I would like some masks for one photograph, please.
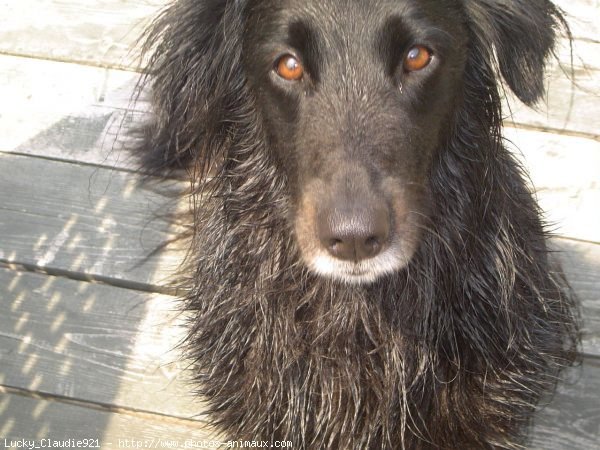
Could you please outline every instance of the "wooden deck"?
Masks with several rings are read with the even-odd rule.
[[[152,186],[141,182],[116,139],[118,131],[127,128],[130,95],[137,76],[130,47],[146,21],[166,0],[10,0],[0,4],[0,448],[6,439],[97,439],[102,449],[123,448],[129,444],[158,448],[182,448],[188,438],[197,441],[215,437],[204,421],[201,404],[192,397],[175,347],[182,334],[174,298],[159,292],[181,255],[168,251],[146,258],[151,251],[173,232],[168,217],[158,218],[172,202]],[[562,0],[575,35],[575,81],[568,80],[556,63],[550,70],[548,104],[535,113],[513,102],[513,122],[506,134],[520,149],[549,220],[556,223],[556,240],[569,277],[582,302],[585,325],[583,367],[571,371],[554,400],[540,415],[531,449],[600,449],[600,4],[597,0]],[[560,52],[561,61],[569,63],[568,47]]]

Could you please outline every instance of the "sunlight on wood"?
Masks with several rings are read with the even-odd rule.
[[[82,306],[82,311],[85,312],[89,312],[92,310],[96,303],[96,294],[91,294],[85,301]]]
[[[33,370],[39,359],[39,355],[37,354],[31,354],[26,360],[24,364],[23,365],[21,372],[25,375],[29,375],[32,370]]]
[[[38,259],[37,264],[42,267],[46,266],[52,262],[61,248],[67,241],[69,238],[71,228],[77,223],[78,218],[78,214],[72,214],[69,220],[65,224],[62,230],[53,238],[49,244],[47,249],[43,256]]]
[[[101,213],[106,207],[108,203],[108,197],[102,197],[97,203],[94,209],[95,212],[97,213]]]
[[[136,190],[137,184],[136,180],[131,180],[126,184],[125,189],[123,192],[123,198],[127,199],[131,197],[132,193]]]
[[[40,289],[42,293],[48,293],[49,291],[52,287],[54,283],[54,278],[52,277],[48,277],[43,283]]]
[[[29,390],[34,391],[38,390],[43,380],[43,375],[39,373],[37,373],[33,378],[29,384],[28,387]]]
[[[30,331],[27,334],[21,337],[21,342],[19,343],[18,350],[19,353],[24,353],[28,347],[29,348],[33,341],[33,337]]]
[[[6,436],[11,432],[14,427],[15,423],[15,420],[11,418],[8,418],[4,424],[0,427],[0,436]]]
[[[63,376],[67,376],[68,375],[72,372],[73,368],[73,363],[72,359],[67,359],[61,366],[59,370],[59,374]]]
[[[37,251],[38,250],[45,244],[48,238],[49,237],[45,234],[47,233],[42,233],[36,243],[33,248]]]
[[[73,262],[70,266],[70,270],[75,271],[82,269],[85,269],[84,265],[84,261],[88,260],[85,253],[80,253],[73,261]]]
[[[30,317],[30,313],[28,312],[24,312],[19,318],[16,322],[14,327],[14,331],[18,333],[22,330],[24,326],[28,323]]]
[[[36,434],[36,439],[43,439],[45,438],[49,435],[50,427],[49,423],[46,420],[39,428],[39,430]]]
[[[4,397],[0,399],[0,415],[1,415],[6,411],[8,407],[10,402],[8,397]],[[0,435],[2,435],[2,433],[0,430]]]
[[[50,327],[50,331],[54,333],[58,331],[64,322],[66,318],[66,314],[64,312],[60,312],[55,318],[52,323]]]
[[[68,334],[66,334],[61,336],[58,342],[54,347],[53,349],[56,353],[61,354],[66,354],[67,348],[68,344],[69,345],[70,341],[68,338]]]
[[[35,419],[39,419],[46,410],[48,407],[49,403],[45,402],[38,402],[35,406],[32,412],[32,417]]]
[[[22,304],[26,297],[25,292],[20,292],[15,298],[12,302],[11,305],[11,312],[16,312]]]
[[[545,217],[554,233],[562,236],[578,238],[594,242],[600,242],[600,204],[600,142],[588,139],[512,128],[506,128],[505,135],[510,140],[509,145],[518,159],[522,161],[528,171],[540,205],[545,212]]]
[[[49,312],[53,311],[58,304],[62,298],[62,293],[57,291],[52,294],[52,295],[46,307],[47,311]]]
[[[8,286],[8,290],[9,292],[13,292],[17,287],[21,279],[22,275],[21,273],[17,273],[10,282]]]
[[[72,251],[78,248],[83,240],[83,237],[81,233],[78,233],[71,239],[66,248]]]

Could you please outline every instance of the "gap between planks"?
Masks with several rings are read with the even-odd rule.
[[[588,139],[595,141],[600,142],[600,134],[596,134],[580,131],[572,130],[565,128],[561,128],[541,126],[526,123],[514,122],[509,119],[505,119],[504,122],[503,129],[512,128],[522,130],[540,132],[569,137],[572,137]]]
[[[10,270],[18,272],[33,273],[95,284],[104,285],[141,292],[153,293],[177,297],[183,295],[177,289],[159,285],[139,282],[100,275],[94,275],[83,272],[72,271],[58,268],[47,267],[29,263],[9,260],[0,257],[0,268],[4,268]]]
[[[35,399],[36,400],[41,400],[86,408],[109,413],[125,415],[156,422],[178,424],[200,424],[204,426],[210,426],[206,420],[180,417],[176,417],[158,412],[152,412],[97,402],[80,400],[68,397],[60,396],[53,394],[48,394],[30,390],[0,385],[0,394],[8,394]]]
[[[0,51],[0,56],[5,56],[30,59],[31,60],[35,60],[60,63],[74,64],[82,66],[92,67],[111,70],[116,70],[141,74],[145,73],[144,69],[140,65],[128,64],[120,64],[112,62],[103,62],[100,60],[96,61],[83,59],[79,59],[71,57],[59,57],[39,55],[31,53],[25,53],[5,51]]]

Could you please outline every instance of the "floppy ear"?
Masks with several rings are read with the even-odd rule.
[[[150,86],[153,119],[143,128],[143,141],[139,146],[142,162],[148,170],[185,168],[193,164],[199,171],[198,175],[205,175],[222,149],[229,133],[228,129],[235,118],[243,84],[240,60],[242,27],[241,14],[242,2],[238,0],[178,0],[161,13],[142,37],[142,56],[149,56],[144,75],[140,81],[142,90]]]
[[[529,105],[533,104],[544,94],[544,67],[546,59],[553,51],[557,29],[563,27],[568,32],[568,27],[559,9],[548,0],[465,0],[465,4],[471,23],[472,29],[476,36],[488,50],[494,50],[499,70],[508,85],[521,101]]]

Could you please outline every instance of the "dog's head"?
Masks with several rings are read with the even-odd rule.
[[[244,38],[243,60],[248,82],[265,125],[268,140],[279,168],[286,173],[291,196],[295,234],[304,260],[317,273],[354,282],[368,281],[406,265],[417,248],[423,217],[427,216],[428,194],[428,177],[434,155],[449,132],[450,117],[459,101],[468,37],[461,20],[447,20],[448,15],[461,17],[460,7],[449,2],[442,8],[438,2],[287,1],[274,8],[272,2],[255,2],[249,6]]]
[[[156,78],[159,117],[155,140],[161,142],[165,157],[172,160],[199,159],[203,167],[239,133],[232,131],[250,112],[258,121],[271,161],[286,178],[286,194],[290,207],[289,221],[305,264],[316,273],[353,283],[369,282],[409,265],[427,228],[433,204],[443,203],[443,192],[431,187],[436,165],[458,133],[462,140],[481,140],[481,134],[497,138],[500,113],[497,80],[500,73],[512,91],[529,105],[543,94],[543,65],[554,43],[556,25],[562,20],[556,8],[547,0],[371,0],[207,0],[202,2],[181,0],[171,9],[178,14],[164,16],[149,42],[161,44],[150,66]]]

